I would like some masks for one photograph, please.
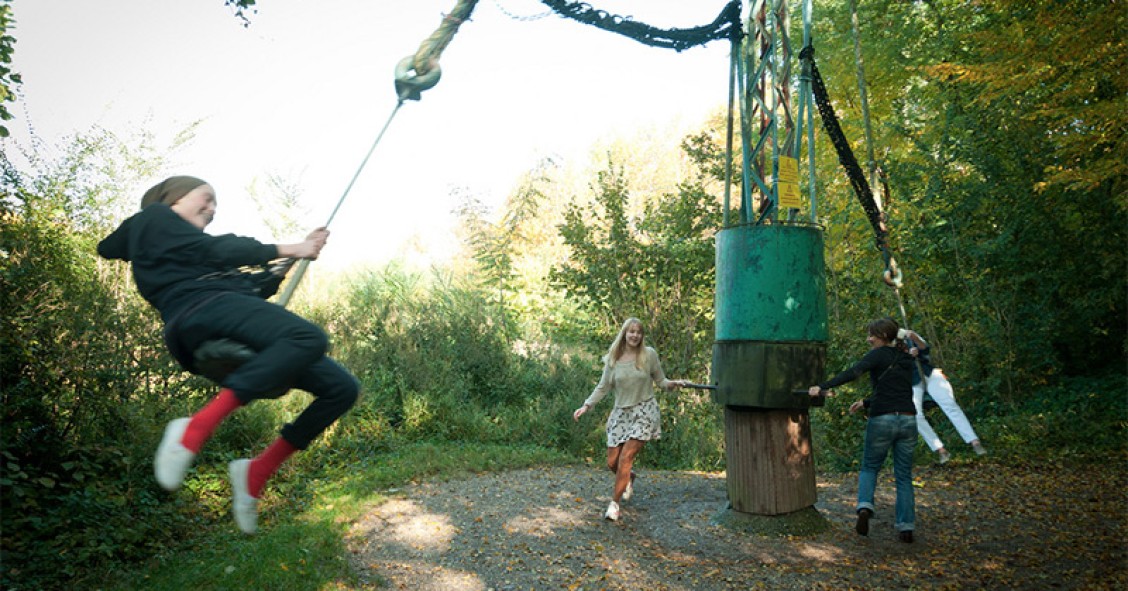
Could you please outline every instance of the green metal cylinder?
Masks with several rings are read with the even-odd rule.
[[[810,405],[809,396],[796,392],[824,379],[827,321],[822,229],[818,225],[777,223],[769,225],[749,225],[726,228],[717,234],[716,259],[716,317],[713,365],[714,401],[728,406],[773,409],[806,408]]]

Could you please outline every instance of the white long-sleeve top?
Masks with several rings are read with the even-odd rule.
[[[645,362],[641,369],[636,367],[635,361],[616,361],[609,366],[605,366],[601,379],[584,403],[590,408],[603,399],[609,391],[614,391],[614,407],[626,407],[635,405],[653,398],[655,384],[664,389],[669,387],[670,382],[665,376],[657,353],[652,347],[645,347]]]

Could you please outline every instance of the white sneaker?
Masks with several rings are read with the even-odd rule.
[[[943,465],[947,463],[951,460],[951,454],[946,450],[939,450],[939,464]]]
[[[248,473],[251,462],[249,459],[240,459],[229,462],[229,474],[233,491],[233,500],[232,511],[238,526],[245,534],[254,534],[257,530],[257,508],[259,500],[250,495],[248,484]]]
[[[154,471],[156,479],[161,487],[170,491],[174,491],[180,487],[188,470],[197,455],[181,444],[181,440],[191,419],[185,417],[171,420],[166,428],[154,458]]]
[[[988,452],[981,444],[977,442],[972,444],[973,449],[976,454],[980,456],[988,454]]]
[[[625,502],[630,500],[633,494],[633,482],[629,482],[621,496],[621,501]]]
[[[620,513],[619,506],[617,502],[611,501],[609,504],[605,514],[605,519],[613,521],[617,521],[619,517]]]

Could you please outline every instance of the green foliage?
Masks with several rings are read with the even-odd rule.
[[[724,430],[723,407],[713,402],[708,394],[701,394],[694,391],[683,391],[676,394],[659,396],[663,432],[660,440],[650,443],[644,453],[640,455],[638,461],[640,465],[672,470],[721,471],[725,469]],[[600,447],[605,447],[605,439],[601,438]]]
[[[998,400],[986,400],[964,407],[969,416],[982,417],[974,423],[978,431],[984,431],[990,435],[985,441],[996,441],[1012,450],[1020,450],[1029,458],[1060,458],[1101,462],[1108,461],[1112,453],[1123,454],[1128,435],[1128,378],[1121,371],[1102,375],[1064,378],[1052,386],[1029,391],[1011,407]]]
[[[355,342],[355,348],[338,352],[341,356],[359,366],[378,367],[388,363],[400,374],[402,393],[407,391],[428,392],[433,389],[455,393],[461,399],[468,399],[490,406],[510,401],[517,395],[508,384],[498,379],[509,375],[511,361],[507,353],[511,335],[502,309],[490,301],[489,295],[477,287],[443,274],[436,275],[430,285],[424,286],[420,277],[389,268],[384,277],[370,274],[357,279],[341,323],[345,341]]]
[[[0,397],[5,414],[0,446],[3,461],[0,482],[0,517],[3,521],[5,565],[0,581],[33,581],[72,576],[93,564],[143,555],[165,539],[159,521],[170,518],[153,487],[134,486],[146,470],[147,455],[139,454],[137,444],[152,432],[121,427],[151,420],[151,408],[135,406],[183,390],[182,380],[168,378],[169,359],[142,338],[157,330],[153,317],[136,298],[125,297],[125,277],[94,262],[92,235],[76,230],[74,220],[98,192],[84,193],[85,199],[74,199],[74,173],[92,160],[92,153],[82,148],[71,152],[62,165],[41,176],[28,178],[18,173],[6,156],[2,156],[4,200],[0,204],[0,305],[5,311],[0,332]]]
[[[1124,61],[1122,30],[1125,14],[1113,3],[1003,2],[969,6],[960,2],[871,2],[858,5],[876,147],[892,191],[886,201],[892,240],[904,273],[909,323],[935,342],[937,359],[963,379],[968,397],[990,396],[1016,400],[1025,389],[1051,383],[1060,375],[1087,374],[1122,365],[1128,332],[1125,230],[1128,226],[1123,184],[1124,93],[1110,90],[1126,82],[1093,60]],[[853,195],[842,185],[838,166],[819,155],[820,211],[827,223],[828,275],[832,365],[866,319],[880,315],[898,316],[895,299],[876,281],[881,265],[869,242]],[[860,154],[863,147],[847,2],[820,6],[816,55],[848,137]]]
[[[187,379],[163,349],[158,316],[134,292],[127,266],[96,259],[94,244],[106,229],[112,212],[135,207],[135,198],[128,193],[139,175],[149,175],[162,164],[149,144],[127,145],[98,130],[75,137],[56,161],[29,154],[21,171],[5,152],[0,158],[3,198],[0,202],[0,350],[0,398],[5,416],[0,435],[0,517],[2,521],[4,565],[0,580],[5,588],[52,588],[92,567],[143,558],[198,526],[202,517],[195,507],[169,502],[151,479],[151,453],[163,425],[171,417],[190,413],[211,388],[198,379]],[[237,420],[226,436],[242,431]]]
[[[929,65],[926,72],[949,80],[969,94],[972,106],[1006,114],[1015,128],[1040,130],[1040,174],[1033,188],[1040,193],[1059,191],[1068,193],[1112,189],[1110,197],[1119,201],[1120,208],[1128,206],[1128,198],[1125,194],[1128,164],[1122,156],[1128,149],[1128,81],[1120,74],[1128,64],[1128,45],[1124,38],[1128,18],[1121,3],[1111,0],[1028,1],[1002,0],[982,11],[977,25],[960,36],[969,42],[957,60]]]
[[[473,269],[422,276],[392,266],[337,282],[299,310],[333,335],[333,354],[360,377],[364,390],[359,404],[312,447],[286,465],[264,510],[277,525],[250,543],[230,525],[223,461],[256,451],[310,400],[304,393],[241,410],[215,434],[180,493],[167,496],[152,483],[150,454],[167,419],[191,413],[214,392],[210,384],[185,376],[162,349],[159,319],[133,292],[126,266],[94,259],[94,241],[136,206],[137,180],[159,176],[165,156],[143,132],[125,143],[99,130],[76,136],[57,161],[5,146],[0,201],[0,397],[6,417],[0,435],[0,512],[5,588],[58,588],[73,580],[103,584],[94,574],[151,557],[157,571],[146,584],[137,575],[117,587],[185,588],[198,586],[185,572],[202,573],[213,587],[325,588],[351,576],[341,560],[343,528],[379,490],[418,478],[584,458],[600,463],[605,452],[601,420],[572,421],[571,414],[599,377],[598,357],[625,316],[641,317],[669,375],[706,381],[712,343],[713,231],[721,225],[716,183],[724,177],[722,118],[681,143],[696,170],[674,192],[639,190],[632,174],[645,165],[618,154],[591,180],[592,199],[576,194],[551,160],[531,170],[494,221],[471,199],[462,213]],[[1023,3],[883,2],[859,5],[877,150],[893,191],[886,197],[892,240],[903,268],[910,325],[930,338],[964,408],[992,453],[1087,460],[1124,456],[1126,403],[1123,364],[1128,327],[1123,172],[1124,78],[1093,64],[1123,62],[1122,16],[1112,2]],[[879,279],[882,268],[868,225],[828,146],[817,143],[819,214],[826,226],[830,375],[864,352],[862,326],[872,317],[896,314],[896,301]],[[665,434],[639,457],[643,465],[672,469],[724,469],[722,410],[704,395],[659,395]],[[861,138],[846,2],[819,4],[818,58],[849,139]],[[864,426],[846,407],[865,391],[857,382],[811,414],[817,465],[823,469],[855,469]],[[946,441],[956,437],[946,420],[934,412],[932,424]],[[7,19],[0,42],[0,67],[12,51]],[[1075,38],[1091,40],[1092,52],[1068,45]],[[224,0],[241,12],[255,2]],[[287,565],[262,575],[256,564]]]
[[[532,441],[563,448],[575,448],[576,432],[568,427],[571,412],[587,384],[588,367],[548,349],[541,351],[516,351],[502,309],[492,302],[491,292],[438,275],[425,285],[422,277],[391,267],[380,273],[368,273],[353,278],[347,306],[333,306],[336,318],[326,323],[340,328],[335,332],[335,355],[348,366],[356,368],[365,394],[352,414],[362,417],[378,432],[396,431],[396,437],[514,443]],[[327,318],[325,311],[311,310],[310,318]]]
[[[553,269],[551,276],[555,284],[580,300],[596,320],[602,343],[608,343],[627,317],[639,317],[646,327],[649,341],[661,352],[668,375],[679,375],[690,372],[700,376],[706,375],[703,360],[712,343],[713,232],[719,223],[719,208],[715,199],[698,184],[682,184],[678,194],[648,201],[641,216],[628,215],[630,196],[621,167],[611,163],[608,169],[598,172],[595,188],[596,206],[592,212],[577,204],[569,205],[559,230],[570,256]]]
[[[6,104],[15,100],[15,87],[22,83],[21,74],[11,71],[10,67],[14,50],[15,38],[10,34],[9,30],[15,23],[12,12],[12,0],[0,0],[0,121],[10,121],[13,117]],[[5,125],[0,124],[0,138],[9,137],[9,131]]]

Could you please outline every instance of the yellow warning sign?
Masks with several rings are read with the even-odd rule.
[[[789,182],[798,184],[798,160],[794,158],[786,156],[779,156],[779,169],[778,174],[780,182]]]
[[[801,207],[798,179],[798,159],[780,155],[778,162],[778,169],[776,186],[779,209],[796,208]]]

